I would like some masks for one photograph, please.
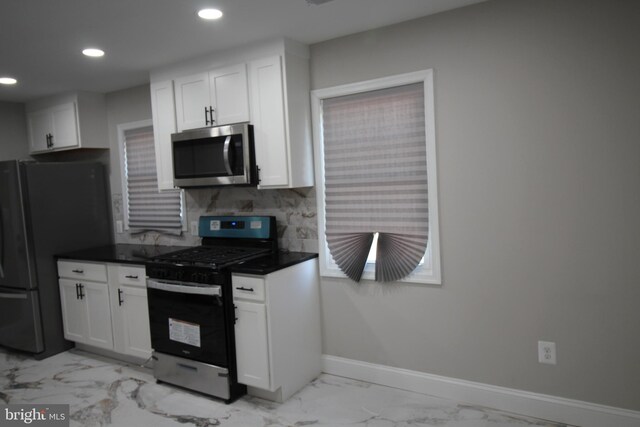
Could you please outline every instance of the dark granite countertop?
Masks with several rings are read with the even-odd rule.
[[[314,258],[318,257],[317,253],[294,252],[282,251],[275,255],[258,258],[234,265],[230,267],[231,272],[260,275],[265,275],[285,268]]]
[[[167,253],[186,248],[183,246],[160,246],[148,245],[126,244],[111,245],[89,248],[55,255],[59,259],[71,259],[85,261],[136,264],[143,264],[151,258]]]
[[[163,246],[128,244],[117,244],[90,248],[55,255],[59,259],[70,259],[84,261],[103,262],[127,264],[144,264],[152,258],[167,253],[185,249],[185,246]],[[281,251],[276,255],[262,257],[247,261],[230,267],[231,272],[260,275],[265,275],[310,259],[316,258],[319,254],[313,253]]]

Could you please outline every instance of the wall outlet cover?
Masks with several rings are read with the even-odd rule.
[[[538,344],[538,359],[539,363],[547,364],[556,365],[556,346],[555,342],[539,341]]]

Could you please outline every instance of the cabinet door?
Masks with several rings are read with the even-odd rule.
[[[86,312],[84,302],[78,298],[77,284],[80,282],[66,279],[59,279],[64,333],[64,337],[70,341],[79,342],[86,342],[84,336],[84,331],[86,323]]]
[[[215,121],[214,125],[223,125],[249,121],[249,109],[246,66],[244,63],[236,66],[215,70],[209,73],[211,93],[212,105],[215,111],[214,116]]]
[[[251,115],[254,126],[254,134],[256,162],[260,170],[260,188],[270,188],[287,187],[289,183],[288,156],[283,89],[282,70],[281,60],[279,56],[273,57],[251,62],[249,72],[252,98],[251,107]]]
[[[151,347],[149,323],[149,319],[146,288],[140,288],[128,286],[119,286],[121,304],[118,306],[123,326],[123,336],[121,341],[124,348],[118,350],[130,355],[146,358],[151,357]]]
[[[109,298],[108,285],[105,283],[81,282],[84,305],[86,312],[86,343],[101,348],[113,349],[113,338]]]
[[[52,121],[52,140],[52,149],[75,147],[79,145],[79,139],[76,104],[72,102],[71,103],[63,104],[51,109]]]
[[[173,168],[171,144],[171,134],[176,132],[176,122],[174,88],[172,81],[164,81],[151,84],[151,99],[153,122],[154,138],[158,186],[159,190],[164,190],[173,189]]]
[[[235,301],[237,320],[235,326],[236,354],[238,377],[239,383],[264,389],[270,389],[268,338],[265,304],[261,304],[241,301]]]
[[[198,128],[207,126],[208,116],[204,110],[210,108],[212,103],[210,99],[209,77],[208,73],[201,73],[196,75],[174,79],[175,90],[176,120],[177,131],[182,131],[188,129]]]
[[[30,149],[30,153],[46,151],[48,150],[47,141],[47,135],[52,132],[52,116],[49,110],[30,112],[28,115],[28,128]]]

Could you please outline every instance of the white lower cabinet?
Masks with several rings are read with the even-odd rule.
[[[109,305],[109,296],[107,283],[74,280],[60,278],[60,285],[64,330],[64,337],[70,340],[108,349],[113,349],[113,338],[111,324],[111,315]]]
[[[114,348],[115,352],[147,359],[151,355],[151,348],[147,294],[145,282],[145,270],[143,266],[116,265],[109,265],[108,269],[111,297],[111,306],[114,337]]]
[[[238,382],[248,386],[248,393],[262,398],[283,402],[319,375],[321,368],[321,352],[318,262],[315,258],[263,276],[240,274],[232,274],[233,297],[236,317],[235,330],[235,342]]]
[[[60,260],[58,264],[59,281],[65,338],[71,341],[117,352],[121,354],[143,358],[151,357],[151,349],[148,310],[144,267],[127,265]]]
[[[264,303],[238,301],[234,301],[237,319],[235,326],[236,344],[236,357],[238,373],[238,381],[243,384],[269,390],[270,384],[267,323],[266,318],[266,308]]]

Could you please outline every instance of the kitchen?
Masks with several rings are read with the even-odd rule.
[[[501,387],[484,391],[504,396],[506,388],[572,399],[566,412],[578,412],[575,401],[606,405],[608,414],[637,420],[637,325],[636,312],[638,268],[633,260],[638,248],[637,152],[637,129],[633,123],[638,62],[633,46],[638,32],[625,24],[638,12],[629,2],[616,7],[600,2],[573,2],[489,1],[397,25],[310,45],[311,90],[425,69],[434,68],[443,277],[441,286],[385,286],[366,281],[357,286],[343,279],[323,278],[321,284],[324,372],[378,383],[383,372],[374,367],[393,367]],[[281,229],[280,246],[294,251],[317,252],[316,188],[266,191],[246,188],[186,191],[187,217],[235,213],[277,216]],[[113,230],[124,218],[116,125],[152,119],[148,84],[106,93],[109,151],[47,154],[54,159],[97,159],[109,164],[112,196]],[[26,118],[20,104],[2,103],[2,160],[27,157]],[[199,244],[190,231],[179,238],[150,233],[140,236],[115,233],[116,243]],[[558,342],[558,365],[550,366],[537,364],[537,340]],[[456,390],[433,385],[430,394],[459,397],[463,386],[456,382]],[[541,417],[586,426],[586,421],[548,415]],[[510,406],[503,409],[540,417],[548,408],[530,414]],[[406,382],[394,379],[385,384],[410,388]],[[471,403],[497,406],[475,396]],[[596,406],[590,406],[590,420],[596,420]],[[355,376],[356,367],[369,373]]]

